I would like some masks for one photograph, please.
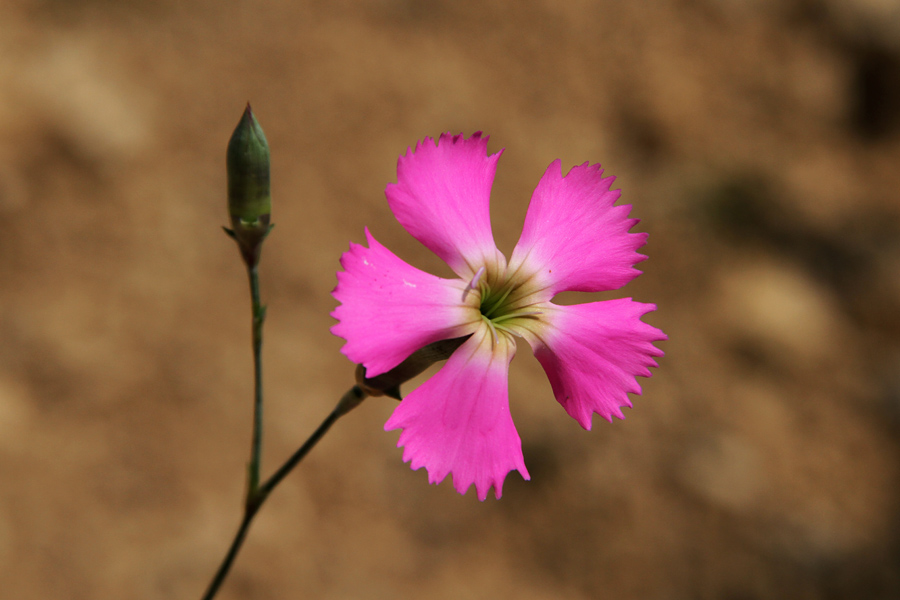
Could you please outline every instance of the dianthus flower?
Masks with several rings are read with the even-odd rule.
[[[649,377],[656,357],[664,354],[651,343],[666,339],[665,333],[639,320],[656,306],[621,299],[566,306],[550,302],[556,294],[566,291],[601,291],[618,289],[641,273],[633,265],[647,258],[636,251],[646,243],[647,233],[628,233],[639,220],[629,218],[630,205],[614,205],[621,192],[609,189],[614,177],[603,178],[599,165],[580,164],[563,177],[559,159],[551,163],[533,193],[520,238],[509,260],[496,247],[490,225],[489,198],[499,154],[487,155],[487,138],[477,133],[470,138],[442,134],[437,144],[429,137],[398,159],[397,183],[386,186],[388,206],[404,228],[449,265],[459,279],[440,278],[409,265],[378,243],[366,228],[368,247],[353,243],[343,257],[334,296],[340,303],[332,315],[339,321],[331,331],[347,341],[341,350],[350,360],[363,365],[369,379],[390,371],[414,352],[437,341],[468,336],[437,373],[403,399],[385,425],[385,430],[401,429],[398,445],[404,447],[403,458],[415,470],[425,466],[431,483],[439,483],[451,472],[455,489],[463,495],[474,482],[479,499],[483,501],[492,485],[499,499],[506,474],[515,469],[528,480],[520,439],[509,412],[508,368],[516,348],[514,335],[526,340],[549,378],[557,402],[584,428],[590,430],[593,412],[612,422],[612,415],[623,418],[621,407],[631,405],[627,393],[642,393],[635,376]]]

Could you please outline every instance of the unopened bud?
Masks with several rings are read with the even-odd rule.
[[[269,148],[263,131],[253,114],[249,103],[240,121],[234,131],[228,145],[226,158],[228,185],[228,205],[232,228],[229,233],[238,243],[246,260],[254,265],[258,262],[261,245],[271,226],[270,161]]]

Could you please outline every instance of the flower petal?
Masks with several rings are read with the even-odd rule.
[[[350,250],[340,258],[344,271],[337,274],[338,284],[332,294],[341,303],[331,314],[340,322],[331,328],[332,333],[348,341],[341,350],[351,361],[365,365],[367,377],[374,377],[395,367],[416,350],[436,341],[466,335],[474,331],[474,325],[466,323],[473,311],[463,304],[464,281],[439,278],[407,264],[375,240],[366,228],[369,247],[351,243]]]
[[[647,233],[628,233],[639,220],[628,218],[630,205],[613,206],[620,195],[620,190],[608,190],[615,177],[603,178],[599,164],[574,166],[563,178],[559,159],[549,166],[534,192],[527,213],[522,234],[510,261],[510,271],[524,266],[527,274],[536,273],[539,286],[547,290],[547,300],[560,291],[600,291],[618,289],[641,273],[633,265],[647,258],[635,251],[646,243]]]
[[[653,358],[665,354],[651,343],[668,337],[660,330],[641,321],[641,316],[656,309],[655,305],[633,302],[631,298],[568,306],[545,303],[541,305],[543,328],[530,328],[524,335],[547,374],[556,398],[566,411],[586,429],[591,429],[592,413],[597,413],[610,422],[613,416],[624,418],[620,406],[632,407],[627,393],[641,394],[641,388],[636,380],[637,376],[650,377],[649,367],[659,366]]]
[[[508,472],[516,468],[527,481],[530,477],[525,467],[520,439],[510,415],[508,399],[508,366],[515,352],[515,342],[507,335],[501,333],[495,342],[486,326],[482,327],[450,357],[440,371],[403,399],[385,425],[385,430],[402,429],[397,447],[404,446],[403,461],[410,461],[413,471],[426,466],[430,483],[439,483],[452,471],[454,488],[463,495],[474,482],[479,500],[484,500],[492,484],[497,498],[501,498],[503,481]]]
[[[385,192],[390,208],[403,227],[413,236],[440,257],[463,279],[470,279],[480,265],[498,260],[498,252],[491,230],[489,206],[490,191],[500,153],[487,156],[487,138],[478,133],[467,139],[447,133],[441,135],[437,146],[430,137],[417,144],[415,151],[410,150],[398,160],[397,183],[388,185]]]

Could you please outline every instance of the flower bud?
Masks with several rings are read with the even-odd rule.
[[[229,141],[226,158],[228,185],[228,205],[232,228],[229,233],[238,243],[246,260],[253,266],[258,262],[261,245],[270,228],[271,208],[270,179],[270,157],[269,148],[263,131],[253,114],[249,103]]]

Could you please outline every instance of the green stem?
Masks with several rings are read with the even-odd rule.
[[[212,600],[215,596],[228,573],[234,560],[239,552],[253,518],[257,511],[255,510],[246,510],[237,533],[225,557],[202,598],[205,600]]]
[[[358,386],[354,386],[343,396],[334,409],[299,449],[263,484],[257,488],[256,492],[248,496],[243,518],[234,539],[207,590],[201,600],[212,600],[215,596],[226,577],[243,543],[251,523],[253,519],[271,492],[309,452],[339,418],[357,406],[365,399],[366,395]]]
[[[248,271],[251,295],[252,309],[252,335],[255,380],[254,391],[253,425],[250,462],[248,469],[247,504],[255,497],[259,487],[263,430],[263,391],[262,368],[262,335],[266,309],[261,305],[258,266],[248,266]]]
[[[354,385],[349,391],[345,393],[334,409],[304,444],[259,488],[260,504],[268,495],[290,472],[306,455],[339,418],[357,406],[367,397],[360,387]]]

